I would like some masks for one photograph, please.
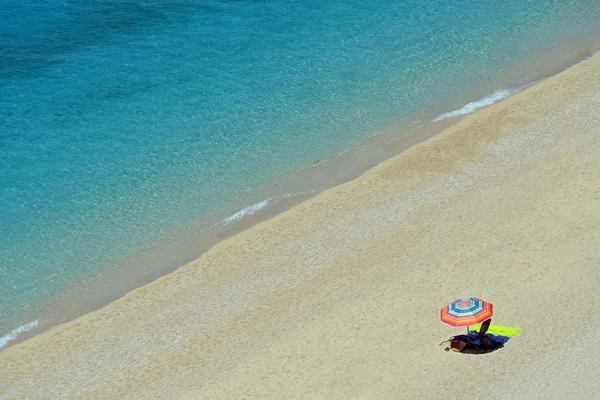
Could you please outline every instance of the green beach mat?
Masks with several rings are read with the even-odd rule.
[[[520,328],[512,328],[503,326],[491,325],[490,325],[488,331],[487,329],[487,333],[495,335],[510,337],[517,335],[521,330]],[[481,324],[478,324],[474,326],[474,327],[477,332],[481,328]]]

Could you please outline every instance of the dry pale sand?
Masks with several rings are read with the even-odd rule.
[[[97,398],[102,399],[239,399],[243,398],[374,399],[456,399],[460,398],[513,399],[600,399],[600,79],[600,57],[595,56],[500,103],[469,116],[451,129],[346,183],[216,246],[199,259],[103,308],[0,352],[0,398],[7,399]],[[439,322],[439,308],[458,297],[475,295],[495,303],[494,323],[523,329],[499,351],[480,356],[445,353],[439,342],[461,331]]]

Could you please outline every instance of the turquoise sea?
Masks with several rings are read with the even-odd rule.
[[[310,0],[152,0],[0,0],[0,347],[41,320],[48,304],[68,294],[66,304],[90,297],[110,301],[111,266],[158,243],[164,243],[191,225],[205,229],[245,206],[258,203],[249,213],[265,204],[255,193],[290,174],[359,144],[390,125],[405,126],[434,119],[440,114],[458,109],[465,113],[496,99],[581,57],[599,38],[600,1],[584,0],[396,0],[334,1]],[[72,289],[93,276],[106,293]],[[143,274],[143,263],[130,262],[128,276]],[[178,258],[165,247],[165,257]]]

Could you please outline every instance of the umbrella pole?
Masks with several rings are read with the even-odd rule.
[[[469,326],[465,327],[467,328],[467,337],[469,334]]]

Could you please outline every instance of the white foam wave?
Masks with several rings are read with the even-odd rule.
[[[267,206],[271,201],[271,199],[267,199],[257,203],[249,206],[243,209],[238,211],[230,216],[224,219],[220,224],[226,224],[238,220],[247,215],[254,213]]]
[[[518,91],[517,89],[504,89],[502,88],[495,91],[491,94],[482,98],[479,100],[468,103],[459,109],[449,112],[443,113],[439,115],[433,120],[434,122],[442,120],[451,117],[467,114],[472,112],[479,108],[485,107],[505,98],[514,93]]]
[[[23,325],[16,328],[8,334],[1,337],[0,338],[0,348],[4,347],[8,342],[16,339],[18,335],[19,334],[30,330],[38,325],[38,320],[34,320],[36,321],[29,322]]]

